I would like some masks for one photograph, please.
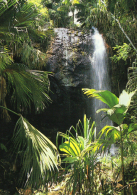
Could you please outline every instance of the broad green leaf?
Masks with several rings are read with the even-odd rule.
[[[113,109],[108,109],[107,114],[107,115],[111,120],[119,125],[122,124],[123,121],[125,116],[125,112],[127,109],[128,108],[123,105],[117,104],[117,105],[112,108]]]
[[[123,122],[125,116],[125,112],[127,109],[128,108],[123,105],[118,104],[116,105],[110,109],[106,108],[102,108],[96,111],[98,113],[102,111],[107,113],[106,114],[110,119],[111,120],[119,125]]]
[[[68,163],[73,163],[78,160],[78,157],[67,157],[61,161]]]
[[[132,96],[134,95],[135,91],[130,93],[127,93],[124,89],[119,98],[119,99],[112,93],[111,92],[106,90],[105,91],[101,90],[103,91],[92,89],[82,89],[87,96],[89,97],[93,97],[100,100],[101,101],[108,105],[110,109],[106,108],[102,108],[98,110],[97,109],[97,113],[102,112],[100,111],[106,112],[107,115],[111,120],[119,125],[122,124],[123,120],[124,120],[125,114],[127,111],[131,101]]]
[[[97,99],[98,99],[106,104],[111,108],[119,103],[119,101],[117,97],[112,93],[109,91],[105,90],[101,90],[89,89],[84,88],[82,89],[84,93],[85,94],[89,97],[93,97]]]

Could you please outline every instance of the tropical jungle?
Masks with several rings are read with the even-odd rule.
[[[125,195],[133,195],[137,194],[137,77],[137,4],[136,0],[0,0],[0,195],[42,195],[46,194],[51,195]],[[101,83],[102,88],[97,88],[93,85],[95,64],[92,68],[89,66],[98,60],[93,60],[95,48],[93,44],[96,38],[94,33],[97,33],[103,42],[107,57],[106,61],[108,73],[101,71],[98,67],[97,71],[108,78],[109,88],[104,87],[103,80]],[[93,100],[102,103],[100,108],[94,109]],[[109,123],[105,122],[100,126],[101,121],[105,121],[105,119],[109,119]],[[100,66],[103,66],[103,60],[99,60]],[[95,120],[94,116],[99,116],[99,120]],[[100,45],[96,49],[101,50]],[[102,76],[96,76],[96,78],[102,78]],[[99,37],[96,44],[100,41]],[[115,152],[111,152],[113,148]]]

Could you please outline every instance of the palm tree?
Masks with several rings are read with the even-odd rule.
[[[19,118],[16,124],[13,136],[11,148],[13,148],[14,155],[19,156],[22,168],[20,178],[20,182],[27,186],[29,182],[33,186],[39,185],[48,179],[48,175],[54,170],[57,170],[58,156],[57,150],[53,143],[28,122],[21,114],[18,114],[7,108],[6,103],[6,99],[10,100],[15,110],[20,113],[26,112],[28,110],[34,105],[36,112],[43,110],[48,102],[51,102],[48,92],[49,88],[48,73],[40,70],[40,65],[43,67],[45,56],[40,50],[33,47],[33,40],[35,40],[35,36],[44,38],[44,32],[39,30],[41,22],[42,22],[40,12],[34,4],[19,0],[19,1],[10,0],[6,1],[1,0],[0,3],[0,107],[2,111],[2,117],[8,121],[10,120],[9,112],[16,114]]]
[[[28,33],[30,27],[33,27],[33,24],[38,14],[34,6],[35,5],[24,3],[23,2],[20,6],[20,2],[14,2],[11,6],[9,1],[6,7],[5,3],[1,4],[0,27],[0,71],[1,84],[0,87],[0,96],[1,94],[0,100],[2,105],[6,107],[5,99],[6,95],[10,92],[11,99],[12,103],[16,103],[16,108],[19,110],[29,108],[32,102],[33,102],[37,111],[45,108],[45,102],[50,101],[50,99],[47,94],[49,85],[48,80],[48,76],[47,72],[45,72],[38,70],[33,70],[39,66],[41,61],[44,60],[44,53],[37,49],[33,48],[30,37],[29,32]]]

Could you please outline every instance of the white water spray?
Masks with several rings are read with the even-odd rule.
[[[92,37],[94,46],[94,50],[92,59],[90,55],[92,65],[92,69],[94,73],[92,76],[94,79],[93,84],[95,89],[100,90],[109,90],[111,89],[109,80],[108,69],[108,58],[104,41],[101,34],[100,35],[97,29],[94,29],[94,33]]]
[[[105,44],[101,34],[99,34],[98,30],[94,28],[94,33],[92,36],[93,43],[94,49],[92,56],[90,54],[89,58],[91,62],[91,88],[93,88],[97,90],[111,90],[108,72],[108,60]],[[100,114],[96,114],[96,111],[101,108],[104,108],[106,105],[100,101],[96,99],[95,98],[92,102],[92,117],[94,121],[95,119],[97,126],[97,132],[99,132],[102,127],[107,123],[106,119],[101,122],[101,120],[103,116]],[[109,121],[109,123],[108,126],[110,123]]]
[[[91,75],[92,79],[91,84],[91,88],[93,88],[97,90],[107,90],[111,91],[110,80],[109,72],[108,67],[108,58],[104,40],[101,34],[99,34],[98,30],[94,28],[94,33],[92,36],[94,48],[94,51],[92,56],[89,56],[89,58],[91,62]],[[96,111],[101,108],[105,108],[106,106],[106,104],[105,104],[100,101],[96,99],[93,99],[92,104],[92,117],[96,122],[97,132],[98,132],[106,125],[113,125],[112,121],[107,117],[104,118],[104,113],[100,113],[96,114]],[[115,154],[115,150],[114,145],[112,145],[110,151],[110,152],[113,156]]]

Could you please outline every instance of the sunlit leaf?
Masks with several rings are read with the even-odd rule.
[[[119,98],[118,98],[112,93],[106,90],[102,91],[93,89],[83,89],[84,94],[85,94],[89,97],[93,97],[100,100],[109,106],[110,109],[106,108],[102,108],[98,110],[97,109],[97,114],[98,113],[102,111],[106,112],[106,114],[111,120],[119,125],[123,122],[125,115],[131,102],[131,99],[132,97],[135,93],[135,91],[130,93],[127,93],[124,89],[123,91]]]
[[[135,93],[135,91],[129,93],[124,90],[123,90],[119,97],[119,104],[126,106],[128,108],[131,102],[131,99],[132,97]]]
[[[112,93],[109,91],[105,90],[101,90],[89,89],[84,88],[82,89],[84,93],[85,94],[89,97],[93,97],[100,100],[106,104],[111,108],[117,104],[119,103],[119,101],[117,97]]]
[[[80,150],[79,143],[71,137],[70,138],[69,140],[64,142],[64,143],[59,146],[59,149],[64,152],[65,152],[70,155],[73,156],[79,156],[80,154]]]
[[[12,140],[14,145],[13,150],[14,154],[19,155],[21,159],[21,167],[22,167],[20,175],[21,181],[23,185],[24,181],[25,183],[29,183],[33,186],[35,186],[37,182],[41,181],[42,182],[47,179],[46,175],[50,174],[54,171],[58,169],[57,167],[58,161],[58,152],[56,146],[44,135],[40,132],[34,127],[24,118],[21,116],[17,122],[15,127],[14,134]]]

